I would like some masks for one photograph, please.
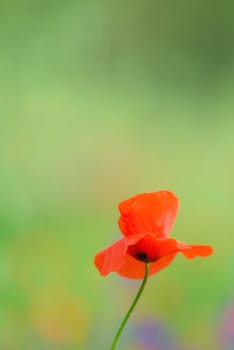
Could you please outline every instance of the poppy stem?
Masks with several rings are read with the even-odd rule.
[[[143,291],[147,281],[149,274],[149,265],[150,265],[147,261],[145,264],[145,273],[144,278],[136,296],[133,302],[125,316],[115,336],[112,344],[110,350],[114,350],[116,347],[119,339],[127,322],[133,311]]]

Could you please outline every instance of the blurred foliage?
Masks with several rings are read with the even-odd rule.
[[[93,255],[118,237],[117,206],[118,202],[136,193],[161,189],[171,189],[180,197],[181,209],[173,231],[174,236],[187,242],[212,244],[216,251],[214,256],[206,260],[186,261],[181,257],[169,268],[151,279],[145,294],[134,316],[138,325],[139,320],[152,317],[159,324],[176,334],[181,347],[208,350],[228,349],[233,346],[232,327],[229,322],[226,333],[224,321],[229,305],[233,305],[232,265],[234,180],[233,100],[234,86],[234,25],[234,4],[229,1],[133,1],[29,1],[1,0],[0,5],[0,122],[1,184],[0,210],[0,348],[6,350],[63,350],[108,348],[111,338],[136,290],[138,282],[128,281],[114,275],[104,279],[99,276],[93,265]],[[126,347],[136,343],[133,330],[123,341]]]

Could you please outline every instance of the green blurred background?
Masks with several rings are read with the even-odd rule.
[[[189,243],[211,244],[215,249],[215,254],[207,259],[188,261],[179,256],[169,268],[151,278],[144,295],[129,324],[120,347],[130,350],[217,350],[234,348],[234,305],[233,262],[234,226],[233,213],[234,191],[234,98],[234,3],[230,1],[190,1],[136,0],[104,1],[78,0],[59,1],[0,0],[0,151],[1,155],[0,190],[0,350],[44,350],[107,349],[115,332],[137,289],[139,282],[127,280],[113,274],[106,278],[100,277],[93,264],[94,255],[119,237],[117,222],[118,216],[117,205],[120,201],[138,193],[163,189],[173,190],[180,199],[180,211],[171,235]],[[149,343],[151,328],[154,335],[158,332],[158,338]]]

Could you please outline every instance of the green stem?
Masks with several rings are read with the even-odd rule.
[[[139,299],[143,291],[147,281],[149,273],[149,263],[145,263],[145,273],[144,278],[137,294],[133,302],[125,316],[115,336],[112,344],[110,350],[114,350],[115,349],[119,339],[127,322]]]

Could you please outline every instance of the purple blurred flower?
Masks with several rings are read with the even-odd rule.
[[[134,342],[137,348],[147,350],[173,350],[178,349],[175,343],[176,343],[175,335],[159,322],[154,319],[145,319],[147,320],[140,321],[134,325],[133,336]]]
[[[231,304],[225,309],[221,319],[221,322],[219,334],[222,348],[225,349],[229,349],[234,348],[234,304]]]

